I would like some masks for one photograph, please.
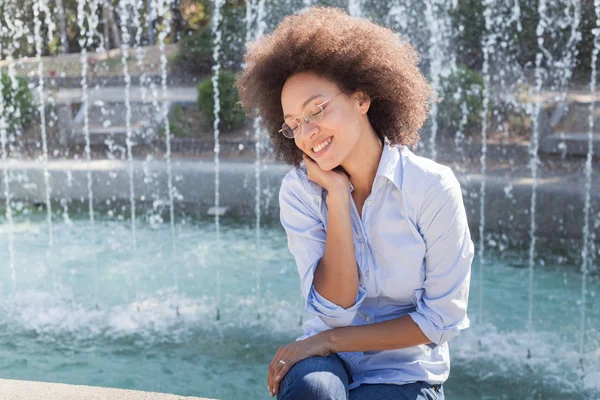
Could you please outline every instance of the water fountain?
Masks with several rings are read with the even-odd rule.
[[[255,398],[264,394],[263,374],[277,346],[297,338],[307,314],[298,287],[298,279],[278,218],[277,187],[289,167],[274,162],[260,117],[248,123],[251,158],[230,158],[231,139],[221,127],[222,101],[219,85],[228,38],[222,32],[230,3],[219,0],[210,3],[214,121],[205,133],[213,145],[211,157],[187,158],[171,150],[179,139],[167,119],[176,101],[195,102],[196,82],[177,82],[170,69],[172,3],[161,0],[120,0],[115,7],[121,41],[117,50],[102,36],[104,1],[77,1],[74,11],[35,0],[29,13],[12,0],[4,4],[0,34],[0,71],[9,78],[0,80],[0,92],[19,86],[19,77],[29,78],[37,114],[34,140],[8,120],[13,104],[0,95],[1,194],[0,259],[5,260],[0,273],[0,346],[5,352],[5,377],[113,386],[223,398]],[[481,4],[481,56],[476,83],[453,87],[445,85],[464,70],[458,43],[469,21],[456,22],[460,2],[394,0],[385,5],[371,0],[328,1],[355,16],[374,19],[396,30],[400,38],[415,44],[423,58],[423,70],[444,100],[432,105],[431,118],[422,133],[422,147],[412,150],[451,166],[461,182],[477,254],[473,267],[470,311],[472,327],[450,344],[454,369],[446,393],[461,399],[489,396],[595,398],[600,392],[600,310],[598,306],[597,234],[600,229],[600,201],[594,149],[598,145],[595,112],[600,27],[594,26],[589,78],[584,89],[573,82],[585,20],[581,0],[536,3],[535,58],[525,66],[518,57],[519,39],[529,27],[531,5],[518,2],[487,0]],[[237,23],[241,42],[247,44],[270,31],[285,13],[299,12],[317,2],[246,0],[246,11]],[[66,70],[50,76],[54,58],[45,56],[51,43],[67,43],[62,31],[57,33],[58,13],[73,12],[79,32],[75,72]],[[588,106],[585,158],[574,158],[572,135],[551,130],[567,120],[575,97]],[[64,109],[77,108],[70,137],[57,140],[54,125],[67,126]],[[18,57],[21,41],[29,36],[36,67],[26,73],[27,59]],[[546,150],[546,139],[560,139],[557,156],[565,166],[554,171],[556,160]],[[514,145],[516,117],[529,121],[526,137]],[[117,76],[107,76],[108,62],[99,62],[104,56],[118,63]],[[456,103],[455,121],[445,122],[447,101]],[[112,132],[103,146],[99,125]],[[594,0],[594,11],[600,19],[600,0]],[[36,366],[43,362],[51,366],[42,370]],[[137,364],[135,375],[128,365]]]

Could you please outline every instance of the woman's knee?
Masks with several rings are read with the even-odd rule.
[[[327,357],[312,357],[302,360],[294,365],[284,377],[281,382],[277,396],[277,400],[312,399],[339,400],[348,398],[348,377],[341,360],[337,355],[333,354]]]

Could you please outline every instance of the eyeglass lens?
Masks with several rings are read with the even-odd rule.
[[[323,108],[319,105],[315,104],[311,104],[306,107],[303,112],[304,120],[310,123],[315,123],[321,120],[323,116],[324,112]],[[291,119],[282,124],[282,131],[284,135],[289,138],[295,137],[299,132],[300,126],[296,120],[291,120]]]

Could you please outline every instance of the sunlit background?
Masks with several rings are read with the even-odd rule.
[[[304,311],[298,275],[279,221],[277,196],[280,182],[290,167],[276,161],[260,119],[247,119],[236,103],[235,74],[244,68],[242,56],[248,43],[273,30],[285,15],[302,12],[312,1],[272,0],[233,1],[176,0],[2,0],[0,12],[0,377],[123,388],[223,399],[267,398],[266,369],[278,346],[292,342],[302,334],[302,323],[312,316]],[[469,311],[472,326],[450,343],[452,372],[444,387],[449,399],[600,399],[600,288],[598,269],[600,218],[600,179],[598,173],[600,110],[596,106],[597,68],[600,45],[600,0],[458,0],[390,1],[318,1],[391,28],[420,51],[422,71],[443,100],[433,105],[419,145],[412,151],[452,167],[461,183],[476,252],[472,272]]]

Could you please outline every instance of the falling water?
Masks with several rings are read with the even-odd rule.
[[[47,39],[48,43],[52,43],[54,40],[54,33],[56,29],[56,23],[52,19],[52,13],[45,2],[40,1],[39,3],[40,11],[44,12],[45,16],[45,22],[47,29]],[[51,127],[58,122],[58,117],[56,113],[55,99],[50,95],[44,99],[50,106],[49,115],[50,113],[51,120],[47,125]],[[63,207],[63,219],[66,221],[70,221],[68,214],[68,205],[61,198],[61,204]],[[50,196],[47,197],[47,210],[50,210]],[[53,152],[56,156],[58,153],[58,149]],[[53,79],[51,79],[49,83],[54,84]],[[51,188],[49,182],[46,185]],[[45,151],[47,155],[47,145]],[[43,136],[47,138],[47,134]],[[46,139],[42,140],[46,142]]]
[[[427,19],[423,17],[425,13],[425,6],[423,2],[412,2],[404,0],[392,0],[387,18],[388,24],[399,34],[401,43],[407,42],[413,45],[421,55],[425,55],[429,47],[429,41],[425,41],[424,38],[429,38],[431,30],[427,23]]]
[[[140,10],[143,6],[143,0],[133,0],[132,6],[133,10],[132,21],[133,19],[133,26],[135,27],[136,31],[134,39],[134,45],[136,52],[136,59],[137,65],[141,72],[139,79],[139,86],[141,94],[141,99],[144,104],[147,98],[146,77],[146,73],[143,67],[143,61],[145,56],[144,51],[141,45],[141,38],[143,31],[141,24],[140,17]]]
[[[85,0],[78,0],[77,17],[77,21],[80,31],[79,44],[81,48],[80,58],[81,66],[81,77],[82,97],[83,119],[84,121],[83,130],[85,141],[86,169],[88,196],[88,207],[92,238],[92,244],[96,246],[96,241],[94,225],[95,221],[94,215],[91,166],[90,132],[89,131],[89,109],[88,92],[87,71],[88,67],[87,52],[87,46],[91,44],[95,27],[92,22],[94,19],[87,18],[89,26],[86,28],[84,24],[86,15],[84,8],[86,3]],[[98,299],[97,264],[96,250],[92,252],[94,271],[94,299],[96,308],[99,308]]]
[[[163,17],[163,28],[158,35],[159,41],[161,68],[161,81],[162,97],[163,101],[162,106],[162,119],[165,129],[165,135],[166,149],[165,156],[167,164],[168,193],[169,197],[170,229],[172,248],[172,253],[176,255],[175,243],[174,198],[174,192],[171,159],[171,135],[168,117],[167,79],[167,60],[164,49],[165,39],[170,32],[170,24],[171,14],[169,8],[169,2],[161,0],[156,0],[155,4],[158,9],[158,16]],[[179,316],[178,293],[178,276],[176,263],[172,263],[176,301],[176,311]]]
[[[51,194],[50,177],[48,170],[48,153],[46,129],[45,106],[46,101],[44,87],[43,64],[41,59],[42,47],[42,41],[40,31],[41,27],[40,12],[40,8],[43,7],[41,1],[38,0],[33,6],[34,18],[35,26],[34,31],[36,55],[36,59],[38,64],[38,85],[37,89],[39,97],[40,130],[42,143],[43,156],[42,160],[45,189],[45,196],[48,231],[48,243],[51,248],[53,244],[52,213],[50,198]],[[49,29],[50,36],[53,28],[50,24]],[[48,14],[47,8],[44,13]]]
[[[563,29],[557,30],[551,30],[550,35],[551,40],[550,47],[555,43],[559,43],[560,47],[560,56],[553,55],[557,47],[555,44],[552,52],[544,47],[541,48],[548,63],[546,80],[549,84],[550,90],[559,92],[553,99],[557,106],[554,115],[559,111],[561,115],[566,115],[569,110],[569,105],[567,99],[569,83],[576,65],[578,50],[578,46],[581,39],[581,33],[579,30],[581,15],[581,0],[562,0],[558,3],[565,6],[562,12],[554,12],[552,16],[552,23],[546,21],[546,26],[558,26]],[[565,141],[565,134],[561,131],[558,135],[561,141],[557,146],[561,153],[563,160],[567,155],[567,144]],[[557,33],[561,33],[565,27],[570,27],[568,39],[564,44],[555,37]],[[559,231],[564,232],[564,219],[559,220]],[[559,121],[558,120],[550,121],[551,126]],[[547,15],[548,21],[551,17]]]
[[[510,132],[509,128],[510,114],[524,108],[523,103],[516,94],[526,80],[521,65],[513,51],[514,47],[518,45],[518,41],[522,31],[520,6],[518,0],[514,0],[514,2],[496,3],[495,7],[498,11],[498,15],[506,16],[493,19],[495,26],[493,30],[496,34],[496,47],[493,55],[495,70],[491,77],[491,87],[495,87],[498,94],[500,108],[494,109],[493,114],[496,118],[493,124],[488,125],[494,125],[503,131],[502,144],[501,148],[503,155],[507,155]],[[506,199],[516,205],[516,199],[513,194],[513,183],[512,168],[515,159],[511,158],[507,161],[511,167],[507,168],[503,175],[506,184],[504,191]],[[501,251],[508,246],[509,236],[503,233],[500,237],[498,246]],[[514,218],[514,209],[510,209],[508,217],[504,221],[503,230],[509,230],[511,222]]]
[[[141,73],[139,79],[139,87],[141,95],[141,102],[145,105],[149,102],[148,95],[148,86],[151,86],[152,102],[152,106],[156,112],[156,115],[161,115],[161,110],[157,98],[156,86],[147,75],[144,67],[145,51],[141,46],[141,42],[143,29],[141,25],[140,10],[144,7],[143,0],[137,0],[135,7],[133,7],[133,24],[136,29],[135,39],[136,59],[136,64]],[[153,179],[150,167],[151,155],[147,155],[142,164],[142,169],[144,178],[143,181],[146,184],[151,184]],[[153,209],[158,203],[155,201],[161,196],[156,192],[152,194],[154,200]],[[135,276],[135,286],[138,288],[139,273],[136,269]],[[142,139],[146,139],[147,130],[145,129],[140,132]],[[157,18],[148,12],[147,19],[150,20]],[[155,220],[156,215],[151,215],[150,219],[151,225]],[[139,298],[136,298],[137,306],[139,311]],[[144,201],[146,197],[142,196],[140,199]],[[148,2],[148,8],[150,9],[151,2]]]
[[[7,164],[9,156],[9,151],[15,151],[10,144],[14,137],[19,135],[20,128],[11,126],[10,122],[3,118],[4,122],[0,121],[0,134],[2,141],[2,157],[4,164],[3,172],[4,186],[4,193],[6,200],[6,216],[9,228],[9,262],[13,292],[16,293],[16,273],[14,243],[14,227],[12,199],[12,194],[10,188],[10,183],[14,177],[9,173]],[[20,19],[19,10],[14,3],[6,7],[14,13],[4,20],[6,23],[7,31],[0,29],[0,36],[5,32],[9,32],[8,37],[12,38],[6,57],[8,61],[8,75],[10,80],[10,84],[13,89],[17,88],[19,84],[17,80],[13,55],[15,48],[13,44],[22,36],[28,33]],[[6,110],[6,105],[3,98],[2,103],[3,112],[0,115],[2,118]],[[18,108],[14,109],[15,117],[19,117],[21,110]],[[10,133],[7,128],[11,129]]]
[[[260,171],[258,167],[260,160],[258,133],[260,118],[258,114],[254,119],[255,147],[256,156],[255,169],[255,179],[256,183],[255,196],[255,219],[256,217],[255,241],[257,250],[256,252],[257,256],[259,253],[258,249],[260,241]],[[255,40],[257,36],[256,31],[252,29],[254,21],[256,18],[256,0],[251,0],[247,2],[246,13],[246,24],[245,47],[247,50],[251,40]],[[258,277],[259,261],[257,261],[256,264],[256,303],[258,309],[259,293],[260,286]],[[241,69],[246,69],[246,64],[244,61]],[[259,312],[257,317],[260,317]]]
[[[126,16],[129,16],[128,8],[132,5],[129,0],[120,0],[119,7],[122,20],[121,27],[121,60],[123,67],[123,73],[125,84],[125,89],[124,93],[125,97],[126,121],[126,143],[128,163],[129,183],[130,216],[131,226],[131,246],[132,256],[134,256],[137,248],[136,229],[136,208],[135,197],[134,174],[132,150],[133,141],[132,140],[131,117],[131,104],[130,100],[131,84],[131,78],[128,69],[129,47],[130,39],[129,29]],[[135,299],[140,298],[138,297],[137,277],[134,281]],[[130,263],[131,275],[135,275],[134,266]]]
[[[593,257],[593,243],[591,239],[590,226],[591,204],[592,170],[593,147],[594,125],[594,114],[596,102],[596,80],[597,62],[600,51],[600,0],[594,0],[594,6],[596,18],[596,27],[592,31],[594,35],[594,46],[591,59],[591,68],[590,89],[591,99],[589,107],[588,123],[589,127],[588,132],[588,151],[585,166],[584,212],[582,258],[582,263],[581,267],[582,275],[579,344],[580,363],[583,370],[583,363],[585,339],[586,298],[587,292],[586,288],[587,278]]]
[[[528,286],[529,300],[528,319],[527,326],[530,338],[530,345],[533,345],[533,288],[536,242],[536,206],[538,179],[537,170],[540,161],[538,156],[539,140],[539,118],[542,99],[541,98],[544,72],[541,65],[544,57],[544,39],[543,34],[547,23],[546,6],[545,0],[540,0],[538,4],[538,12],[540,18],[536,32],[538,40],[539,51],[536,55],[535,70],[535,81],[534,92],[535,100],[532,118],[532,137],[529,151],[530,159],[529,166],[531,169],[532,185],[532,189],[530,211],[530,238],[529,261],[529,288]],[[528,347],[528,358],[531,357],[531,349]]]
[[[25,36],[29,38],[30,31],[23,19],[28,18],[24,13],[17,1],[13,0],[8,7],[12,11],[12,15],[3,21],[11,34],[10,36],[14,42],[10,43],[8,71],[8,75],[13,89],[16,89],[20,84],[17,79],[16,64],[12,56],[14,51],[19,48],[18,44],[18,40]],[[8,137],[8,143],[9,151],[14,159],[20,158],[20,147],[19,138],[22,134],[22,129],[20,125],[10,126],[10,131]],[[18,106],[11,111],[17,119],[21,117],[21,109]],[[15,176],[13,171],[12,179],[20,179],[20,177]]]
[[[133,167],[132,147],[133,143],[132,139],[131,118],[131,104],[130,100],[131,84],[131,78],[128,70],[129,46],[130,39],[129,30],[124,17],[129,15],[128,10],[129,0],[121,0],[119,5],[122,17],[124,20],[121,26],[121,33],[122,37],[121,44],[121,59],[123,67],[123,72],[125,85],[125,89],[124,93],[125,97],[126,119],[126,141],[128,162],[130,206],[131,217],[132,249],[134,252],[137,246],[136,235],[136,226],[135,193]]]
[[[132,20],[136,31],[134,39],[134,46],[136,50],[136,64],[141,72],[139,80],[139,89],[141,93],[141,99],[142,103],[146,103],[147,89],[144,84],[145,80],[145,70],[142,69],[143,65],[144,53],[141,47],[141,36],[143,31],[141,26],[139,9],[144,6],[142,0],[133,0],[131,5],[133,10]],[[137,268],[134,273],[134,281],[136,296],[136,302],[139,308],[139,274]],[[131,168],[130,177],[130,199],[132,206],[135,206],[135,199],[133,189],[133,168]],[[137,241],[134,234],[133,237],[135,250],[137,247]],[[135,219],[132,220],[132,232],[134,232],[135,226]],[[128,157],[130,156],[130,152],[128,149]],[[131,166],[133,163],[131,160]]]
[[[442,92],[441,80],[456,72],[456,63],[454,51],[450,51],[451,42],[452,22],[450,18],[451,9],[456,6],[455,2],[442,0],[427,0],[425,3],[424,15],[427,27],[429,31],[429,41],[427,50],[429,65],[429,74],[431,78],[431,85],[434,91],[434,95],[432,97],[430,114],[431,122],[431,128],[429,140],[430,154],[433,160],[437,160],[437,150],[436,145],[438,126],[438,105],[434,98]],[[450,98],[450,93],[445,94]]]
[[[428,52],[428,57],[430,64],[431,85],[435,93],[439,93],[440,87],[439,81],[440,75],[441,64],[443,60],[441,56],[441,37],[441,28],[438,20],[435,18],[433,8],[438,4],[432,4],[436,0],[425,1],[425,18],[430,31],[430,42]],[[432,101],[430,114],[432,123],[430,135],[430,145],[431,157],[434,161],[437,158],[436,145],[435,146],[437,131],[437,101]]]
[[[256,222],[255,226],[256,234],[256,243],[257,255],[261,254],[260,249],[260,245],[261,205],[261,142],[262,133],[261,120],[260,116],[255,116],[253,126],[255,134],[255,151],[256,155],[255,168],[255,208]],[[265,0],[259,0],[257,10],[257,25],[255,35],[255,40],[257,40],[263,35],[266,28],[265,17]],[[256,263],[256,285],[255,289],[256,293],[256,307],[260,310],[260,299],[261,263],[259,259]],[[260,314],[257,315],[260,319]]]
[[[220,94],[218,84],[220,70],[221,36],[220,24],[222,19],[221,10],[223,4],[223,0],[215,0],[214,11],[212,22],[212,33],[214,38],[213,49],[213,73],[212,80],[214,108],[214,153],[215,175],[215,222],[217,246],[220,250],[220,223],[219,218],[220,214],[219,207],[219,193],[220,189],[219,184],[219,155],[220,151],[219,134],[220,112]],[[221,287],[220,280],[220,266],[216,273],[217,287],[217,302],[216,319],[220,321],[220,291]]]
[[[464,151],[464,144],[465,136],[463,132],[466,126],[468,121],[469,111],[467,105],[466,99],[462,99],[460,107],[461,113],[461,119],[459,120],[459,124],[456,132],[455,133],[455,137],[454,141],[457,152],[462,155]],[[457,93],[461,96],[462,92],[460,86]]]
[[[161,211],[163,204],[159,191],[159,189],[155,184],[154,193],[152,194],[153,202],[153,213],[150,218],[151,223],[162,222]],[[158,101],[158,93],[157,86],[149,76],[146,80],[151,97],[151,104],[157,115],[162,116],[162,108]],[[157,173],[152,173],[150,167],[150,163],[153,159],[152,155],[148,154],[143,162],[144,180],[147,184],[157,183],[153,178],[157,176]],[[156,15],[149,15],[147,18],[153,20],[157,18]],[[140,56],[141,52],[138,55],[138,63],[141,64]],[[146,90],[142,90],[142,97],[146,94]],[[155,7],[151,9],[154,11]],[[142,84],[144,81],[140,80]],[[147,3],[151,5],[151,2]]]
[[[4,116],[5,111],[4,96],[0,96],[0,135],[1,155],[3,166],[4,195],[6,208],[5,215],[8,227],[8,235],[9,241],[8,245],[9,255],[9,267],[11,272],[11,276],[13,293],[16,292],[16,276],[14,250],[14,226],[12,214],[10,184],[8,170],[7,143],[7,122]],[[3,31],[0,28],[0,53],[3,51],[2,42]],[[4,88],[2,79],[0,79],[0,93],[4,93]],[[2,76],[0,69],[0,77]]]
[[[479,196],[480,200],[479,248],[478,249],[478,256],[480,265],[479,270],[479,323],[483,323],[483,295],[484,291],[483,284],[483,273],[485,262],[484,254],[485,248],[485,242],[484,238],[485,232],[485,211],[487,152],[487,116],[490,97],[489,52],[492,45],[492,34],[491,30],[492,24],[492,4],[491,0],[486,0],[484,3],[485,33],[482,39],[483,59],[482,73],[483,77],[483,100],[481,138],[481,154],[480,158],[481,170],[481,179]]]
[[[348,4],[348,8],[349,14],[355,17],[362,17],[362,0],[349,0]]]
[[[559,21],[560,26],[568,25],[571,27],[569,38],[564,46],[565,54],[562,60],[555,61],[553,68],[558,74],[558,89],[560,93],[558,100],[559,107],[566,103],[568,91],[568,83],[572,75],[573,70],[576,64],[576,59],[578,52],[578,45],[581,40],[581,32],[578,30],[581,17],[581,0],[570,0],[568,4],[572,5],[573,11],[572,15],[568,12],[569,5],[564,13],[560,14],[564,17],[564,21]],[[561,142],[557,145],[562,151],[563,160],[567,154],[567,145],[564,139],[564,133],[561,131],[560,136]],[[564,112],[569,110],[567,105]]]
[[[248,0],[246,8],[245,23],[246,27],[245,28],[245,48],[247,49],[250,42],[253,38],[253,29],[252,29],[254,22],[255,16],[256,0]],[[242,69],[246,69],[246,63],[242,61]]]

